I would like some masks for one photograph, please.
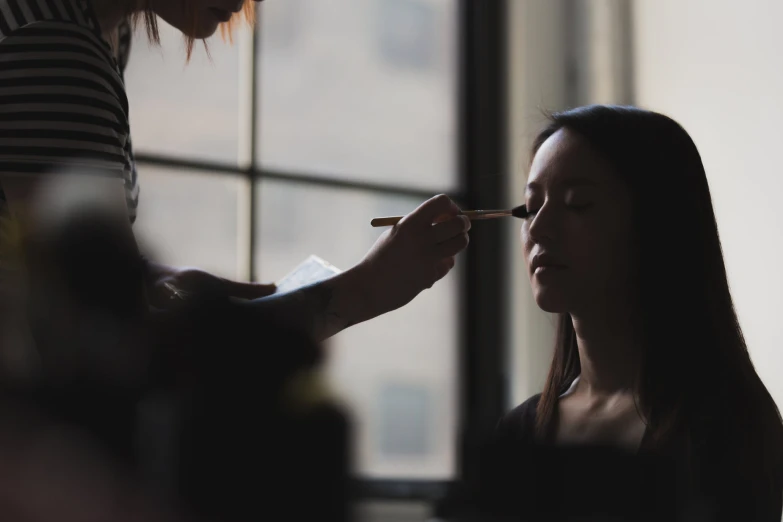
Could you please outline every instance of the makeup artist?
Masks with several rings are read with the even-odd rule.
[[[0,217],[5,224],[23,222],[27,206],[44,180],[69,170],[83,174],[95,174],[95,183],[116,184],[119,204],[127,208],[129,228],[135,218],[140,186],[132,152],[128,102],[123,82],[123,70],[127,63],[133,24],[144,24],[151,39],[158,40],[156,16],[182,31],[191,51],[195,42],[213,35],[220,25],[253,20],[254,0],[7,0],[0,11]],[[146,262],[146,286],[150,304],[163,308],[181,293],[199,294],[204,291],[253,300],[250,305],[308,330],[316,340],[325,339],[348,327],[403,306],[447,274],[455,264],[455,256],[467,246],[469,222],[450,199],[441,195],[423,203],[393,230],[385,232],[358,265],[325,282],[284,295],[273,295],[274,286],[230,281],[199,270],[178,268]],[[9,266],[0,259],[1,274],[9,275]]]

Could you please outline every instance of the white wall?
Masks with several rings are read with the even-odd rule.
[[[509,163],[511,167],[508,205],[522,204],[528,170],[530,144],[546,121],[541,109],[552,111],[563,110],[570,104],[605,103],[628,103],[632,94],[628,69],[629,5],[626,0],[509,0],[509,102],[511,110],[509,134],[511,138]],[[508,293],[512,320],[510,340],[511,365],[510,403],[517,404],[542,389],[550,364],[554,338],[554,317],[541,311],[533,300],[519,242],[519,222],[509,222],[508,241],[515,245],[511,255],[512,270]]]
[[[699,148],[707,171],[735,303],[756,368],[779,406],[783,406],[783,207],[783,167],[780,156],[783,149],[783,31],[780,24],[783,19],[783,2],[777,0],[635,0],[633,7],[636,99],[638,105],[665,113],[677,120],[689,131]],[[662,186],[661,195],[672,188]]]
[[[524,188],[526,183],[530,144],[546,120],[541,109],[555,110],[564,109],[567,96],[567,71],[564,58],[566,54],[563,19],[565,2],[561,0],[517,0],[509,2],[509,101],[512,113],[509,119],[511,141],[509,162],[511,170],[508,204],[515,205],[524,202]],[[553,319],[538,308],[532,297],[519,239],[519,222],[509,221],[507,239],[514,247],[511,251],[512,272],[509,279],[508,295],[511,316],[510,355],[510,404],[517,404],[541,390],[547,373],[553,346]]]

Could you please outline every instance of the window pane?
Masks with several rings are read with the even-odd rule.
[[[194,266],[225,277],[239,279],[247,277],[246,259],[247,255],[248,184],[243,178],[233,176],[176,171],[140,165],[140,182],[141,190],[137,221],[134,228],[136,234],[154,260],[176,266]]]
[[[240,121],[240,89],[240,47],[246,37],[238,35],[233,45],[223,42],[219,36],[209,39],[209,59],[203,45],[197,44],[191,62],[186,64],[185,43],[180,33],[160,20],[161,48],[150,45],[143,30],[139,30],[134,36],[134,44],[125,76],[130,106],[130,115],[135,151],[169,155],[185,158],[237,163],[241,126],[244,120]]]
[[[260,67],[259,158],[264,168],[376,182],[385,182],[448,192],[457,186],[455,143],[457,128],[456,105],[457,2],[450,0],[287,0],[263,3],[261,10]]]
[[[457,319],[458,275],[455,271],[404,308],[351,328],[330,340],[329,375],[335,389],[352,408],[356,425],[356,460],[358,474],[374,478],[444,479],[453,477],[455,472],[458,324]],[[371,217],[409,212],[419,204],[419,200],[335,189],[319,188],[275,181],[262,181],[260,187],[258,225],[258,266],[262,281],[276,281],[309,255],[316,254],[344,270],[358,262],[379,236],[380,230],[369,227]]]

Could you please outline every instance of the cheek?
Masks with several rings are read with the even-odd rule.
[[[532,249],[533,243],[530,237],[529,230],[529,224],[526,220],[520,227],[520,240],[523,250],[523,255],[526,263],[529,261],[529,255]]]
[[[631,242],[629,236],[624,227],[608,226],[583,229],[580,234],[575,234],[571,244],[573,248],[571,252],[579,261],[579,265],[590,278],[595,280],[595,282],[613,280],[619,277],[624,277],[628,270],[631,258]]]
[[[155,11],[157,15],[170,25],[183,32],[184,32],[188,29],[190,24],[185,22],[190,18],[186,15],[186,11],[189,12],[194,6],[184,5],[177,2],[161,2],[155,6]]]

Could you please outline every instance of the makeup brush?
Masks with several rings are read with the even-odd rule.
[[[522,219],[526,218],[528,213],[525,205],[521,205],[509,210],[480,210],[464,211],[460,214],[467,216],[470,220],[478,220],[491,219],[503,217],[516,217]],[[386,217],[374,218],[371,222],[371,227],[383,227],[396,225],[404,216],[397,216],[393,217]]]

